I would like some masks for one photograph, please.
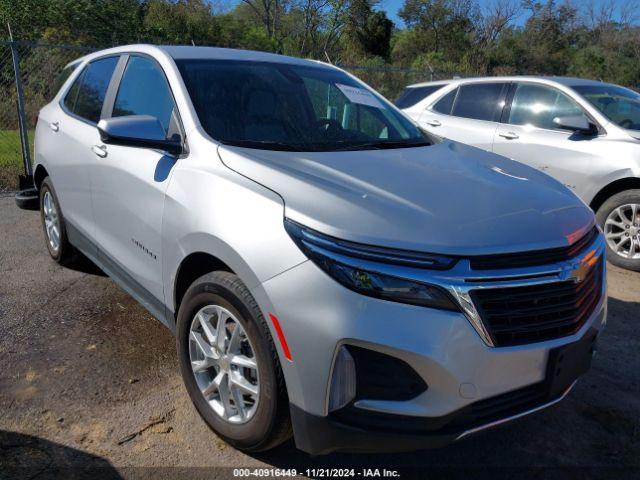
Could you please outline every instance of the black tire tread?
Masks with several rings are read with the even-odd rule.
[[[608,198],[600,207],[596,213],[597,222],[604,231],[604,223],[609,213],[615,208],[626,203],[636,203],[640,204],[640,189],[630,189],[615,194]],[[617,266],[634,271],[640,271],[640,260],[636,260],[624,259],[611,250],[607,244],[607,252],[608,250],[607,260]]]

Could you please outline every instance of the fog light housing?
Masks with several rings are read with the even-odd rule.
[[[338,351],[335,360],[331,379],[328,410],[331,412],[339,409],[350,403],[356,397],[356,372],[355,363],[353,358],[345,346],[341,346]]]

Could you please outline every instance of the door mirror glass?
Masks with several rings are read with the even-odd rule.
[[[102,141],[107,144],[163,150],[173,155],[177,155],[183,152],[180,135],[176,134],[167,140],[165,131],[160,121],[155,117],[147,115],[131,115],[105,119],[99,122],[98,127]]]
[[[592,134],[597,133],[596,127],[583,115],[573,115],[571,116],[559,116],[554,118],[553,122],[556,127],[562,129],[587,134]]]

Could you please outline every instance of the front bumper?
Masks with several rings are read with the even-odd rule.
[[[334,452],[369,453],[389,453],[404,452],[443,447],[463,438],[517,419],[549,407],[559,402],[566,397],[575,385],[574,381],[561,395],[543,403],[495,420],[460,430],[431,431],[408,433],[391,430],[379,431],[370,430],[343,423],[330,416],[318,416],[308,413],[291,403],[290,409],[295,438],[296,446],[305,452],[316,455]],[[465,416],[461,411],[460,416]]]
[[[557,384],[536,397],[534,403],[519,404],[512,410],[500,410],[497,417],[472,417],[473,408],[507,395],[538,386],[543,389],[549,380],[550,359],[558,349],[596,335],[606,322],[606,298],[604,294],[588,319],[575,334],[542,342],[506,347],[488,346],[466,314],[396,303],[363,296],[341,286],[308,260],[254,288],[253,293],[267,319],[271,313],[278,317],[291,352],[292,361],[285,360],[281,350],[280,356],[289,394],[296,444],[301,449],[314,454],[338,450],[361,451],[399,451],[441,446],[474,432],[526,414],[559,401],[569,390],[576,378],[567,378],[559,391]],[[359,399],[347,410],[330,413],[328,407],[330,378],[336,353],[342,345],[351,345],[376,351],[404,361],[427,383],[429,389],[408,400]],[[394,428],[400,422],[407,428]]]

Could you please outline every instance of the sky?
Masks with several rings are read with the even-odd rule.
[[[396,25],[400,27],[404,26],[403,21],[398,17],[397,13],[404,3],[404,0],[380,0],[379,10],[383,10],[387,13],[387,17],[391,19]],[[596,8],[602,5],[609,5],[612,1],[615,5],[619,6],[628,0],[573,0],[571,3],[576,6],[580,7],[582,2],[593,1]],[[483,8],[493,4],[495,0],[477,0],[478,4]],[[517,20],[516,18],[516,23],[523,24],[528,16],[527,12],[523,11]],[[557,4],[562,3],[562,0],[557,0]],[[546,0],[538,0],[542,3]]]
[[[403,27],[404,25],[403,21],[398,17],[398,12],[404,3],[404,0],[380,0],[378,7],[378,9],[385,11],[390,19],[399,27]],[[211,3],[224,10],[232,8],[241,0],[210,0]],[[587,0],[589,1],[593,1],[596,7],[603,5],[609,4],[612,2],[619,6],[629,0]],[[483,8],[493,4],[495,0],[477,0],[478,4]],[[522,25],[528,16],[527,12],[523,11],[518,19],[515,22]],[[572,3],[579,7],[584,0],[572,0]],[[541,3],[547,0],[539,0]],[[563,0],[557,0],[559,4]]]
[[[397,26],[402,26],[404,25],[402,21],[397,14],[398,10],[403,6],[404,0],[382,0],[379,9],[383,10],[387,13],[387,17],[391,19]]]

